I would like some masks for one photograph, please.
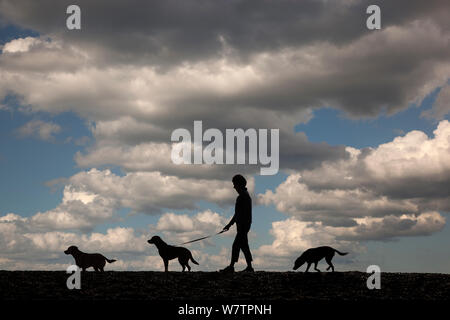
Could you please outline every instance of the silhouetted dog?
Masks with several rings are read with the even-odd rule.
[[[76,265],[84,271],[89,267],[93,267],[95,271],[104,271],[104,267],[106,262],[111,263],[115,262],[117,260],[112,260],[108,259],[101,254],[97,253],[89,254],[91,253],[85,253],[81,251],[75,246],[71,246],[63,252],[68,255],[70,254],[74,257]]]
[[[334,273],[334,267],[331,261],[334,256],[335,252],[341,255],[345,255],[349,253],[342,253],[335,249],[331,247],[327,246],[322,246],[315,248],[311,248],[305,251],[300,257],[296,259],[293,270],[297,270],[300,267],[306,262],[307,263],[307,267],[305,272],[308,272],[311,264],[314,263],[314,269],[319,272],[321,271],[317,267],[318,262],[324,258],[329,266],[326,270],[332,269]]]
[[[191,268],[188,263],[190,258],[193,263],[198,265],[198,263],[193,259],[192,254],[189,250],[183,247],[179,247],[173,246],[167,244],[158,236],[154,236],[147,242],[150,244],[155,244],[158,250],[159,254],[163,260],[165,269],[165,272],[168,272],[168,264],[170,260],[177,258],[182,267],[182,271],[184,272],[186,266],[190,272]]]

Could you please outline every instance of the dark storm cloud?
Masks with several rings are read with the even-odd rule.
[[[23,98],[23,103],[35,111],[59,112],[72,111],[91,121],[96,144],[88,150],[90,159],[77,157],[82,166],[117,164],[129,171],[167,169],[166,174],[180,171],[146,159],[147,167],[123,156],[131,148],[147,143],[170,143],[170,133],[177,128],[190,128],[195,120],[202,120],[206,127],[224,130],[228,128],[280,128],[280,167],[284,169],[311,169],[326,161],[349,158],[343,147],[310,143],[303,133],[293,134],[294,125],[310,120],[313,109],[328,106],[345,110],[350,117],[375,117],[382,112],[393,113],[419,101],[437,86],[447,81],[450,69],[450,51],[448,31],[448,2],[438,1],[379,1],[382,11],[382,31],[368,31],[365,26],[367,1],[186,1],[182,2],[166,1],[141,2],[83,1],[78,3],[82,9],[82,31],[68,31],[65,27],[67,1],[0,1],[3,20],[40,31],[42,38],[21,39],[16,43],[9,43],[0,58],[0,65],[4,73],[0,93],[11,91]],[[53,41],[44,41],[42,37],[50,37]]]
[[[350,117],[374,117],[385,111],[390,114],[405,108],[412,102],[419,102],[432,88],[423,87],[441,85],[448,77],[450,50],[448,34],[450,5],[449,1],[378,1],[382,11],[382,30],[373,32],[365,28],[366,9],[370,1],[208,1],[78,1],[82,11],[82,31],[70,31],[65,28],[65,10],[71,1],[22,1],[0,0],[1,16],[4,21],[36,30],[43,35],[62,40],[65,46],[70,45],[88,54],[88,62],[78,59],[67,59],[63,65],[76,63],[104,69],[125,65],[148,67],[164,76],[174,69],[187,65],[198,69],[197,63],[210,64],[225,58],[227,65],[253,68],[261,81],[250,81],[240,90],[226,94],[206,90],[174,92],[174,97],[163,101],[164,107],[171,115],[171,123],[176,125],[176,113],[182,107],[184,119],[200,115],[208,117],[205,108],[228,109],[249,107],[289,112],[302,109],[329,106],[345,110]],[[4,56],[3,64],[6,69],[18,64],[21,58],[8,59]],[[113,117],[117,115],[110,106],[107,110]],[[65,48],[71,55],[73,48]]]
[[[82,32],[71,32],[65,29],[66,9],[73,1],[61,1],[46,0],[38,2],[31,0],[20,1],[2,0],[0,4],[3,20],[33,29],[43,34],[57,34],[69,40],[100,48],[122,62],[129,63],[152,61],[157,66],[168,65],[182,61],[196,61],[206,59],[220,53],[222,49],[221,37],[235,50],[239,58],[245,60],[247,56],[255,52],[276,50],[321,41],[327,41],[341,45],[352,41],[367,32],[365,25],[367,7],[372,1],[322,1],[316,0],[294,1],[209,1],[202,0],[188,1],[113,1],[109,0],[99,1],[80,0],[76,2],[82,8]],[[450,8],[448,1],[441,0],[431,1],[377,1],[383,12],[383,28],[431,16],[447,29],[449,25],[445,14]]]

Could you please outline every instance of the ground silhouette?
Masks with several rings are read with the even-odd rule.
[[[30,299],[49,300],[190,300],[238,300],[255,301],[259,300],[310,301],[424,301],[448,301],[450,296],[450,274],[400,273],[381,273],[381,290],[369,290],[366,285],[369,274],[362,272],[264,272],[223,274],[219,272],[168,272],[120,272],[108,271],[103,273],[87,272],[81,274],[81,290],[68,290],[65,284],[69,275],[63,271],[0,271],[0,299],[5,300]]]

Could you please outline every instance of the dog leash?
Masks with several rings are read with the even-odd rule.
[[[179,244],[181,245],[187,244],[202,240],[218,235],[227,231],[228,230],[223,230],[215,234],[210,235],[196,239]]]

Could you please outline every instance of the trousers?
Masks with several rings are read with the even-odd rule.
[[[247,264],[251,262],[253,260],[252,257],[249,246],[248,241],[248,230],[238,230],[234,241],[232,247],[232,262],[237,263],[239,259],[240,249],[243,252],[246,260]]]

